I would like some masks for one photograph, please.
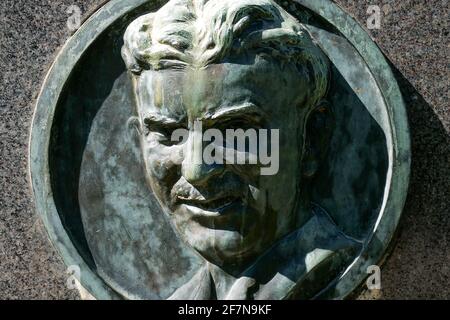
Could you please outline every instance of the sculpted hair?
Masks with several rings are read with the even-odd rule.
[[[237,55],[249,51],[270,56],[277,59],[295,63],[300,71],[309,77],[311,88],[307,105],[314,106],[325,96],[328,84],[329,67],[327,58],[311,37],[303,25],[272,0],[172,0],[156,12],[141,16],[130,24],[125,33],[122,55],[128,69],[137,76],[144,70],[179,69],[187,67],[203,68],[211,64],[219,63],[231,55]]]

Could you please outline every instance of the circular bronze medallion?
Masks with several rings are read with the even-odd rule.
[[[111,0],[88,19],[64,46],[47,76],[37,104],[31,133],[30,168],[36,206],[51,239],[67,265],[80,267],[80,283],[96,299],[338,299],[347,297],[361,285],[373,266],[380,264],[394,236],[407,193],[410,161],[409,134],[404,104],[393,74],[381,51],[354,19],[329,0],[276,1],[272,0]]]

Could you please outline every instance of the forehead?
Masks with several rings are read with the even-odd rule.
[[[216,64],[200,69],[188,68],[180,70],[172,70],[144,71],[137,81],[137,92],[141,116],[148,114],[159,114],[173,118],[185,118],[193,120],[218,112],[222,109],[246,103],[251,103],[261,108],[264,113],[271,114],[283,112],[282,108],[290,107],[303,97],[301,88],[305,85],[304,79],[292,65],[270,62],[261,58],[255,57],[251,63],[226,63]]]

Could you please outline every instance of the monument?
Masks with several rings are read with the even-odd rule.
[[[288,299],[343,298],[351,294],[367,276],[366,269],[381,260],[394,234],[406,195],[409,171],[409,139],[403,102],[388,66],[377,47],[353,20],[338,20],[346,14],[330,1],[220,0],[173,0],[169,1],[112,1],[89,20],[66,46],[51,71],[39,100],[33,127],[30,164],[37,206],[52,240],[60,250],[67,264],[81,267],[80,283],[96,298],[155,299]],[[276,163],[269,171],[260,157],[270,155]],[[210,142],[210,159],[205,159],[205,142]]]

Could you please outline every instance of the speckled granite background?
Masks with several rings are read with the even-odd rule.
[[[369,16],[366,12],[369,5],[379,5],[382,9],[382,20],[381,29],[368,31],[391,62],[404,95],[408,111],[412,138],[412,172],[410,190],[402,220],[397,243],[382,269],[382,292],[362,292],[359,299],[450,299],[450,114],[449,99],[450,81],[449,0],[383,0],[338,0],[337,2],[363,25]],[[66,25],[68,15],[65,10],[74,3],[80,7],[85,19],[105,1],[101,0],[1,0],[0,5],[0,265],[0,299],[79,299],[78,292],[66,288],[65,268],[55,251],[51,247],[41,224],[34,212],[27,172],[27,143],[34,104],[46,73],[59,50],[71,34]]]

